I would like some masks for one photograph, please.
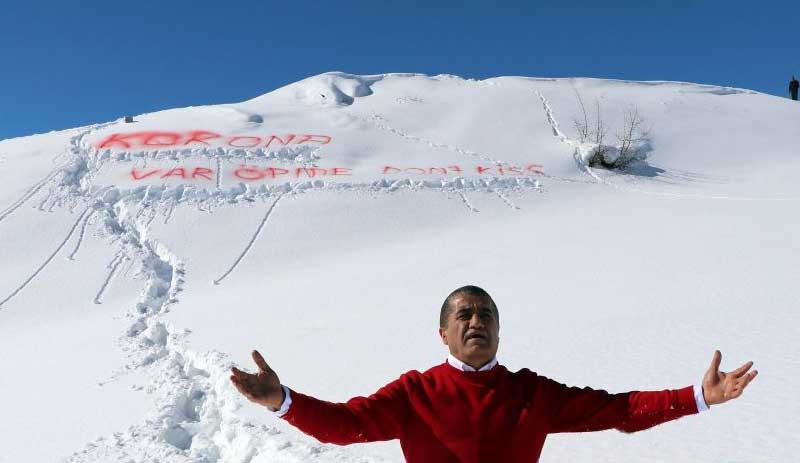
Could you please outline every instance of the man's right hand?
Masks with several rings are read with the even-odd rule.
[[[260,370],[255,374],[250,374],[242,371],[234,367],[231,369],[232,375],[230,379],[237,389],[242,394],[251,401],[265,406],[274,411],[279,410],[285,398],[283,389],[277,375],[267,364],[264,359],[258,351],[254,350],[252,353],[252,358]]]

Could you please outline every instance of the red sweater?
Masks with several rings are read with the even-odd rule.
[[[368,397],[356,397],[345,403],[326,402],[292,391],[292,404],[283,419],[324,443],[346,444],[399,439],[407,463],[537,462],[548,433],[597,431],[613,428],[626,432],[636,432],[698,411],[692,387],[654,392],[632,392],[616,394],[585,388],[569,387],[525,369],[511,373],[502,364],[484,372],[463,372],[445,363],[423,372],[410,371]]]

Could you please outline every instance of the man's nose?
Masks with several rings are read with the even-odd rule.
[[[470,319],[470,325],[469,323],[470,328],[484,328],[484,322],[480,315],[477,313],[473,313],[472,317]]]

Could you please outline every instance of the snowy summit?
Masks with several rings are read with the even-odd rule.
[[[798,271],[800,106],[791,101],[747,90],[687,83],[502,77],[478,81],[447,75],[392,74],[363,76],[334,72],[315,76],[241,103],[173,109],[62,131],[0,141],[0,352],[3,461],[314,462],[402,462],[397,441],[341,447],[318,443],[264,409],[247,402],[229,382],[230,366],[250,367],[249,351],[257,347],[285,383],[333,402],[371,393],[407,370],[427,370],[448,356],[437,335],[439,307],[451,289],[470,283],[489,290],[502,312],[498,360],[511,371],[525,367],[567,384],[619,391],[676,388],[697,382],[716,347],[726,354],[723,367],[756,359],[761,376],[737,403],[631,435],[614,432],[550,435],[540,461],[618,462],[793,461],[800,452],[792,379],[800,377]]]

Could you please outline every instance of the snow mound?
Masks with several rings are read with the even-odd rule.
[[[337,72],[312,77],[286,87],[282,91],[290,92],[300,101],[307,105],[314,107],[339,107],[352,105],[357,98],[369,96],[373,93],[371,86],[381,80],[384,76],[359,76]]]
[[[609,433],[550,437],[542,461],[715,461],[735,448],[746,461],[791,461],[798,453],[798,405],[787,379],[800,376],[800,362],[792,349],[800,333],[796,293],[800,188],[797,183],[800,109],[796,103],[746,90],[682,83],[500,77],[480,82],[447,75],[388,74],[366,77],[336,72],[311,77],[242,103],[174,109],[48,134],[0,141],[0,371],[25,373],[0,379],[0,408],[11,418],[0,422],[9,461],[163,461],[167,462],[358,461],[403,461],[397,442],[342,448],[319,444],[242,398],[228,382],[229,366],[250,367],[248,352],[258,347],[288,386],[332,401],[368,394],[408,369],[425,370],[446,356],[436,335],[437,306],[452,288],[471,282],[493,293],[504,316],[500,360],[512,370],[525,366],[568,383],[622,390],[684,386],[698,380],[714,347],[722,349],[732,364],[752,356],[761,371],[782,371],[782,377],[761,374],[746,397],[709,413],[629,437]],[[572,121],[582,116],[581,102],[601,104],[610,141],[621,128],[625,109],[634,106],[654,130],[646,145],[632,147],[647,157],[620,170],[594,168],[589,160],[600,151],[611,164],[621,151],[619,145],[585,143]],[[53,377],[57,378],[60,398],[53,398]]]

